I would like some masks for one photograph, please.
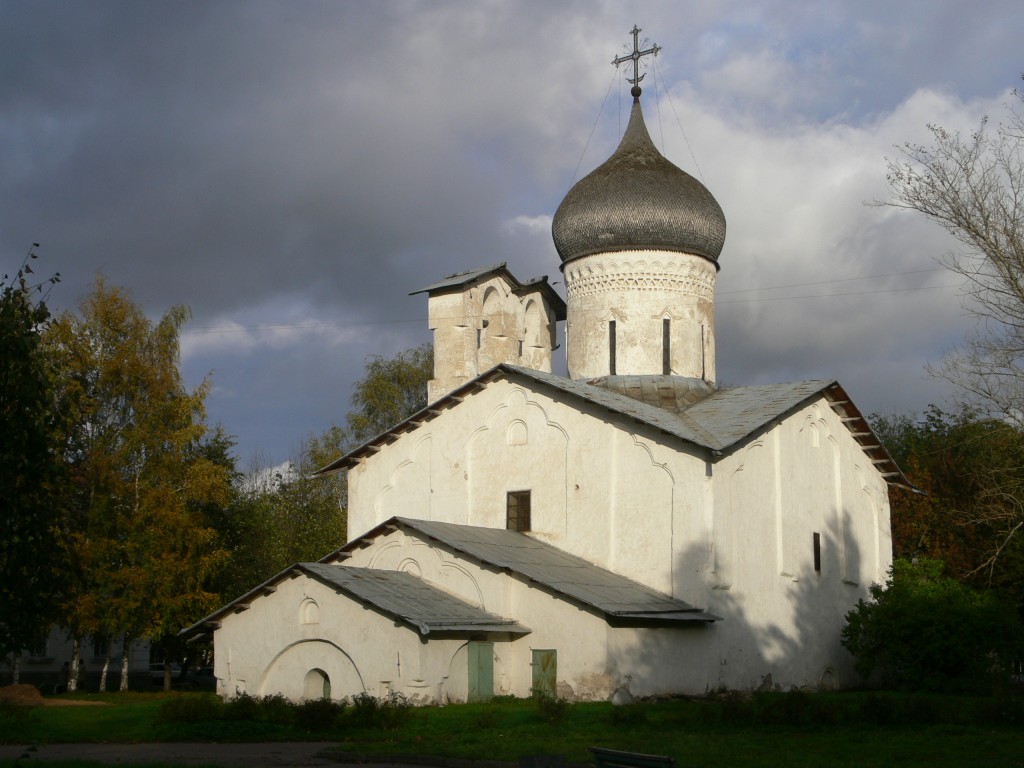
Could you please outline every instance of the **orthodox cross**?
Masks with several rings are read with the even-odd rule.
[[[635,25],[631,31],[634,41],[634,48],[632,53],[615,58],[612,63],[617,66],[625,62],[632,60],[634,69],[634,78],[626,80],[636,87],[645,76],[639,73],[639,62],[641,57],[648,55],[656,55],[662,49],[657,45],[653,45],[649,48],[643,51],[639,50],[639,34],[642,30]]]

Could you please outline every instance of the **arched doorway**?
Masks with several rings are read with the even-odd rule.
[[[330,679],[326,672],[320,669],[311,669],[305,676],[303,687],[303,693],[302,698],[305,700],[310,700],[322,698],[327,699],[331,699],[331,684]]]
[[[316,699],[328,695],[335,699],[356,695],[365,691],[361,676],[348,654],[334,643],[320,639],[298,641],[282,650],[265,671],[257,690],[260,695],[280,694],[295,701],[302,699]]]

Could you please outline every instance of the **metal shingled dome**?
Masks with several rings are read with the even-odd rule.
[[[721,207],[703,184],[667,160],[652,143],[644,122],[639,100],[635,98],[627,129],[617,149],[608,160],[573,186],[556,211],[552,224],[552,233],[557,252],[563,262],[601,252],[649,249],[692,253],[716,262],[724,244],[726,223]]]

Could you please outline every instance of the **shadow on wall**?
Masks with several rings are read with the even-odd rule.
[[[845,581],[844,574],[861,574],[861,549],[841,531],[848,530],[849,516],[844,510],[841,524],[836,514],[828,530],[818,532],[820,570],[816,570],[813,532],[807,531],[806,557],[801,560],[795,576],[782,575],[776,564],[775,543],[750,542],[750,546],[766,545],[761,579],[737,577],[727,589],[711,588],[706,552],[695,545],[676,559],[676,571],[690,587],[679,592],[678,596],[721,617],[722,621],[677,629],[655,629],[636,632],[608,656],[611,675],[627,682],[632,695],[646,695],[659,692],[684,692],[694,694],[723,690],[789,690],[795,688],[830,690],[857,685],[861,682],[853,667],[854,659],[840,643],[846,614],[867,591],[870,584]]]

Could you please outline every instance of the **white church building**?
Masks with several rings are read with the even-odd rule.
[[[720,388],[716,383],[714,289],[727,225],[721,209],[706,187],[658,153],[645,128],[636,70],[629,126],[611,157],[571,189],[552,220],[566,291],[564,302],[544,278],[520,283],[504,264],[455,274],[425,288],[436,363],[427,407],[320,471],[348,473],[350,542],[315,563],[298,563],[184,631],[213,636],[219,692],[224,695],[281,693],[294,699],[400,692],[419,702],[463,701],[540,692],[576,700],[605,699],[621,688],[635,696],[765,687],[833,688],[856,683],[852,659],[839,643],[845,615],[892,563],[888,485],[909,483],[835,380]],[[568,377],[551,373],[557,324],[564,319]]]

